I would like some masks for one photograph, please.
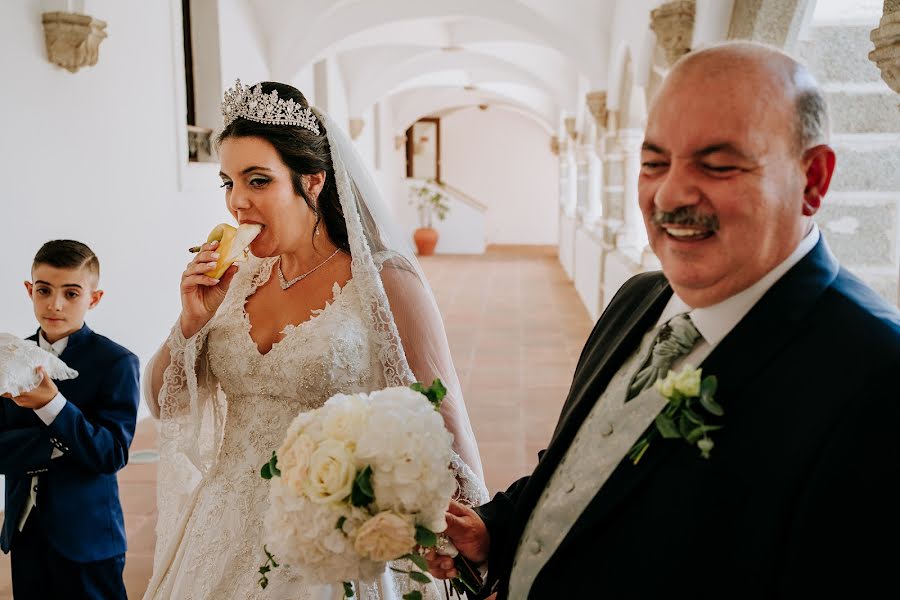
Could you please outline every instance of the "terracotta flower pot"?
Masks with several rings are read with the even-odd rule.
[[[414,241],[416,245],[418,255],[423,256],[433,255],[435,247],[438,241],[439,235],[436,229],[430,228],[417,228],[414,233]]]

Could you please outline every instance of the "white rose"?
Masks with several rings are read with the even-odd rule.
[[[685,396],[690,397],[694,397],[699,396],[700,392],[701,379],[702,369],[695,369],[692,365],[686,364],[684,368],[678,373],[674,380],[674,387]]]
[[[380,562],[384,562],[398,558],[410,552],[416,544],[414,526],[409,520],[390,512],[385,511],[376,515],[364,523],[358,531],[354,545],[355,550],[362,556]]]
[[[339,440],[354,444],[361,434],[369,415],[369,405],[367,399],[361,395],[345,395],[341,394],[333,397],[327,401],[323,422],[323,433],[326,438]]]
[[[309,473],[306,489],[308,497],[314,502],[323,504],[341,501],[350,495],[356,474],[356,470],[353,455],[344,443],[336,440],[324,440],[315,450],[310,458]]]
[[[671,398],[675,389],[675,383],[676,373],[670,370],[665,378],[656,381],[655,385],[658,392],[665,398]]]
[[[311,460],[315,447],[313,440],[308,435],[300,434],[291,443],[286,442],[277,452],[279,469],[284,483],[296,496],[302,495],[308,480]]]

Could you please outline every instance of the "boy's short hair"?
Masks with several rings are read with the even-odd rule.
[[[64,269],[79,269],[84,268],[94,275],[99,278],[100,267],[98,258],[88,246],[80,242],[72,240],[54,240],[44,243],[34,257],[32,269],[42,264]]]

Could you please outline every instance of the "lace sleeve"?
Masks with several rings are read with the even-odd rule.
[[[387,260],[383,265],[381,275],[406,358],[414,379],[429,384],[436,378],[441,379],[448,391],[440,409],[447,428],[454,436],[453,448],[456,454],[453,464],[460,485],[457,495],[458,500],[470,505],[478,505],[487,501],[488,495],[484,483],[480,456],[450,352],[443,321],[430,293],[414,271],[405,269],[401,260]]]
[[[191,509],[197,485],[210,469],[215,459],[222,428],[223,402],[218,393],[218,382],[209,370],[206,348],[208,334],[213,320],[191,338],[185,339],[177,322],[173,328],[164,346],[153,359],[163,360],[166,349],[169,355],[169,362],[163,373],[161,388],[157,396],[159,412],[159,443],[160,459],[157,478],[157,494],[158,516],[155,564],[165,564],[172,559],[172,553]]]

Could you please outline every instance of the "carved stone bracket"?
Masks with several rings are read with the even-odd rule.
[[[593,91],[586,94],[586,102],[589,110],[596,122],[598,130],[606,128],[609,112],[606,105],[607,99],[607,91]]]
[[[362,131],[365,123],[363,119],[359,118],[349,118],[349,132],[352,140],[356,140],[358,138]]]
[[[692,42],[695,13],[695,0],[675,0],[664,4],[651,11],[651,19],[650,28],[656,34],[658,42],[665,52],[669,67],[679,58],[690,51]]]
[[[564,120],[565,129],[570,138],[574,141],[577,137],[576,120],[574,117],[566,117]]]
[[[551,136],[550,141],[550,149],[553,155],[559,156],[561,148],[560,139],[556,136]]]
[[[106,22],[84,15],[61,12],[50,12],[42,14],[42,20],[48,57],[51,62],[74,73],[81,67],[95,65],[98,60],[100,42],[107,37],[106,30]]]
[[[895,5],[893,11],[889,12],[891,5],[886,0],[885,5],[885,11],[878,27],[870,33],[870,38],[876,47],[867,56],[878,66],[885,82],[896,92],[900,93],[900,5]]]
[[[399,150],[405,146],[407,142],[407,138],[406,135],[395,135],[394,138],[394,146],[396,150]]]

